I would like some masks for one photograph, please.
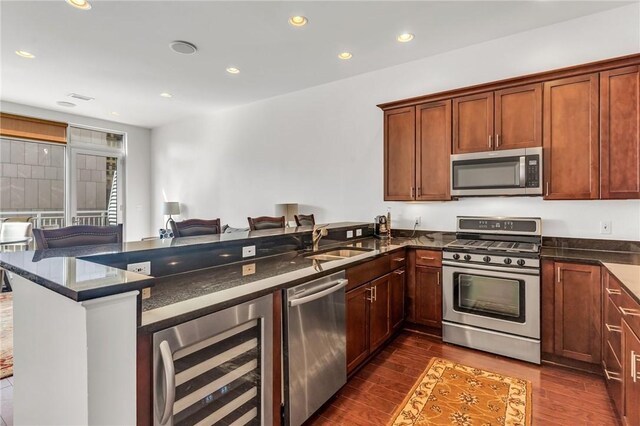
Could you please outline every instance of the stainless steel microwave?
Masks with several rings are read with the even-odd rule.
[[[542,147],[530,148],[451,155],[451,196],[527,195],[542,195]]]

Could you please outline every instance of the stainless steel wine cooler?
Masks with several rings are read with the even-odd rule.
[[[156,333],[153,338],[154,352],[153,364],[154,378],[154,425],[267,425],[272,423],[272,387],[273,297],[269,295],[258,299],[202,317]]]

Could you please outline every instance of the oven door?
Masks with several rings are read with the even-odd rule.
[[[538,271],[527,271],[528,273],[515,272],[507,268],[479,265],[460,266],[447,265],[443,266],[443,320],[526,337],[540,338],[540,279]]]

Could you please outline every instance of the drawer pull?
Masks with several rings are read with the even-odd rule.
[[[401,262],[405,261],[405,258],[403,257],[401,258],[396,258],[392,260],[396,262]]]
[[[631,366],[630,364],[631,370],[631,376],[632,378],[634,383],[636,383],[638,378],[640,378],[637,372],[637,367],[638,357],[635,351],[631,351]]]
[[[437,259],[434,257],[423,257],[425,256],[419,258],[423,260],[427,260],[432,261]]]
[[[397,270],[393,272],[396,273],[394,274],[401,275],[405,273],[405,271],[403,270]]]
[[[640,310],[637,309],[623,308],[621,306],[620,310],[624,316],[640,316]]]
[[[374,296],[374,292],[373,287],[371,287],[366,290],[370,292],[369,295],[369,297],[366,297],[366,300],[371,302],[373,303],[375,301]]]
[[[437,271],[437,285],[440,286],[441,284],[440,275],[440,271]]]
[[[605,325],[608,331],[611,332],[615,332],[620,333],[622,332],[622,328],[619,326],[612,325],[605,323]]]
[[[622,379],[620,373],[613,372],[606,369],[604,369],[605,377],[606,375],[607,380],[622,382]]]
[[[611,295],[619,295],[621,294],[621,290],[616,289],[606,288],[607,293]]]

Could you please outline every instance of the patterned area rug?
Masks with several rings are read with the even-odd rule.
[[[471,426],[497,425],[516,426],[531,426],[531,382],[470,367],[439,358],[433,358],[422,377],[418,380],[412,391],[394,414],[389,425],[397,426],[440,425]]]
[[[12,292],[7,293],[0,293],[0,379],[5,377],[12,376],[13,372],[13,311]]]

